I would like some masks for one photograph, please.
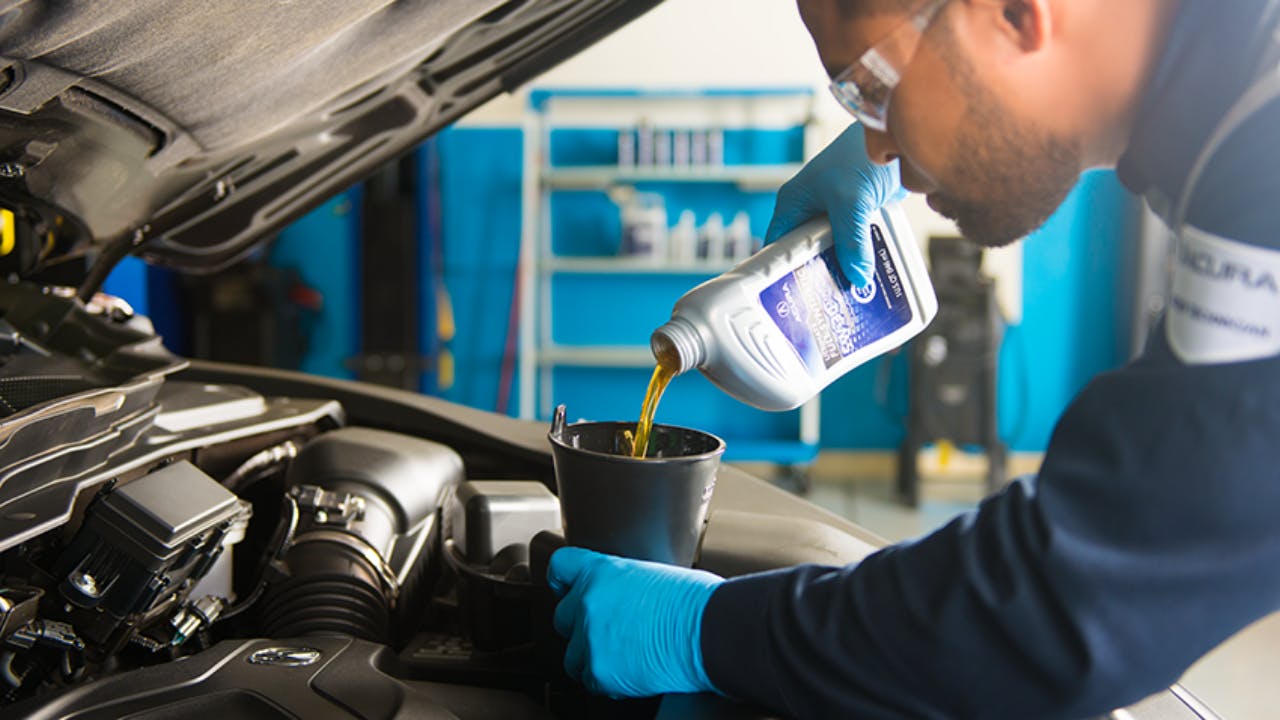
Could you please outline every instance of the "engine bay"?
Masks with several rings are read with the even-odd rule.
[[[140,435],[143,445],[155,441],[152,457],[137,470],[118,465],[59,526],[7,549],[1,557],[4,579],[0,597],[0,662],[5,702],[26,717],[52,711],[49,698],[76,702],[77,690],[101,679],[90,706],[103,709],[103,691],[118,685],[122,703],[140,682],[165,697],[165,717],[173,717],[189,701],[204,708],[212,687],[222,685],[239,699],[228,707],[241,714],[259,705],[245,672],[269,676],[280,668],[294,669],[264,686],[273,702],[291,710],[265,717],[315,716],[317,679],[296,671],[315,663],[345,681],[364,672],[363,692],[379,684],[399,687],[406,697],[397,704],[426,711],[457,695],[477,707],[467,717],[539,717],[544,710],[531,700],[485,690],[423,693],[413,678],[450,676],[432,667],[474,665],[475,637],[492,657],[524,658],[526,683],[534,682],[529,615],[534,587],[528,567],[528,538],[538,529],[555,530],[559,513],[552,494],[536,481],[466,481],[461,456],[441,443],[371,428],[346,426],[338,403],[257,397],[247,389],[170,381],[159,391],[154,429],[182,430],[163,439]],[[456,507],[460,486],[469,497],[488,497],[497,489],[509,506],[495,529],[473,520],[471,543],[443,526],[451,513],[461,533],[466,509]],[[459,582],[459,564],[473,577],[493,577],[512,597],[484,607],[474,580]],[[511,520],[520,521],[526,496],[538,500],[543,529],[525,524],[523,542],[511,542]],[[204,662],[174,666],[197,674],[178,682],[163,665],[208,654],[214,676]],[[405,650],[418,667],[406,669],[394,653]],[[494,575],[494,557],[503,553],[503,573]],[[459,595],[467,599],[468,613],[459,613]],[[126,706],[116,706],[111,715],[130,714]],[[148,667],[167,670],[158,674],[138,673]],[[454,545],[473,549],[464,558]]]

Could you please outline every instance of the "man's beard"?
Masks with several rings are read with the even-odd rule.
[[[954,78],[968,100],[968,111],[964,125],[960,129],[952,163],[942,178],[954,192],[940,191],[930,195],[928,204],[941,214],[955,221],[965,237],[985,247],[999,247],[1012,243],[1041,227],[1063,202],[1076,183],[1082,170],[1082,153],[1077,141],[1057,136],[1018,118],[985,87],[978,81],[967,60],[952,52]]]

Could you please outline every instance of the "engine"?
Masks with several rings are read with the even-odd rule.
[[[161,460],[144,472],[104,483],[67,523],[2,554],[4,579],[0,586],[0,693],[5,703],[127,670],[171,660],[206,649],[218,639],[238,636],[284,638],[343,636],[378,643],[390,642],[395,627],[428,605],[419,595],[430,586],[430,550],[438,540],[438,509],[464,477],[461,458],[440,443],[367,428],[338,428],[303,439],[313,428],[253,453],[217,478],[186,454]],[[215,466],[222,453],[205,452],[206,466]]]

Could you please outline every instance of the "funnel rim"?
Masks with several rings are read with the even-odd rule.
[[[637,423],[624,421],[591,421],[568,424],[558,432],[554,429],[548,432],[547,436],[552,445],[582,453],[586,455],[638,463],[661,461],[690,460],[708,459],[723,455],[727,446],[724,439],[710,432],[678,425],[655,423],[652,430],[664,429],[697,433],[714,439],[718,445],[714,449],[695,454],[659,457],[648,457],[638,458],[628,455],[615,454],[573,446],[563,441],[561,436],[572,427],[611,425],[615,426],[634,427]]]

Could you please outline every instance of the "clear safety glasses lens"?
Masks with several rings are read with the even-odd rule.
[[[839,103],[859,121],[868,128],[883,132],[886,127],[888,101],[900,78],[899,74],[881,54],[873,49],[862,56],[859,61],[845,70],[830,82],[830,90]]]
[[[947,0],[931,0],[906,23],[867,51],[852,65],[835,77],[830,84],[830,90],[840,104],[866,127],[876,131],[884,131],[887,123],[887,109],[890,97],[901,80],[900,74],[913,57],[920,38]]]

